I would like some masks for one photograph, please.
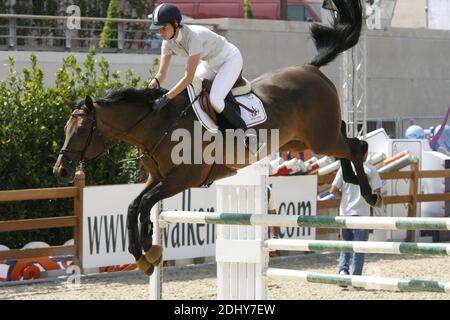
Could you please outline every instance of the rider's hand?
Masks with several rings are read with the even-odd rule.
[[[165,106],[170,102],[170,98],[169,98],[168,94],[166,94],[159,98],[154,102],[153,106],[153,110],[158,112]]]

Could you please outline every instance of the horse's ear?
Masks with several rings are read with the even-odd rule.
[[[65,98],[63,100],[65,105],[71,107],[69,108],[74,109],[75,107],[75,102],[69,99]]]
[[[89,111],[92,111],[94,108],[94,104],[92,99],[88,94],[85,99],[85,105]]]

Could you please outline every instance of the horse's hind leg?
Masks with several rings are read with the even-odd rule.
[[[360,145],[360,140],[356,138],[345,138],[351,150],[350,159],[354,165],[359,186],[360,186],[360,192],[363,197],[368,204],[374,207],[379,207],[381,204],[381,199],[378,194],[373,193],[366,174],[364,170],[364,160]]]
[[[343,176],[343,180],[347,183],[349,183],[359,185],[359,182],[354,172],[349,159],[345,158],[339,158],[341,165]],[[347,137],[346,128],[346,124],[343,120],[341,123],[341,127],[340,131],[342,136],[347,143],[346,143],[350,149],[352,144],[347,141],[349,140]],[[348,156],[352,153],[357,152],[355,151],[349,150]]]
[[[378,194],[373,193],[363,166],[364,160],[363,155],[360,148],[360,141],[356,138],[348,139],[348,141],[351,146],[352,152],[351,156],[351,160],[355,167],[356,172],[361,194],[368,204],[374,207],[378,207],[381,206],[381,198]]]
[[[359,185],[361,194],[367,203],[372,206],[379,206],[381,203],[379,196],[373,193],[363,166],[364,160],[360,145],[360,140],[356,138],[346,138],[342,133],[338,138],[338,139],[330,155],[333,155],[340,158],[344,181],[348,183],[354,183]],[[353,163],[356,173],[356,181],[355,176],[350,161]],[[344,172],[346,173],[346,177],[344,177]]]

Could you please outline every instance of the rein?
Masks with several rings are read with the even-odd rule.
[[[189,108],[190,107],[195,103],[205,90],[206,89],[202,89],[202,91],[197,95],[193,101],[186,105],[182,111],[172,124],[168,126],[158,141],[152,149],[150,153],[150,157],[155,152],[164,139],[173,128],[178,124],[181,119],[187,112]]]
[[[147,112],[140,118],[128,129],[123,133],[118,135],[118,136],[112,138],[119,140],[126,136],[137,126],[146,119],[148,115],[152,112],[152,109],[150,107]]]

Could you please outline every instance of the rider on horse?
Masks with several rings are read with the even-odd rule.
[[[165,80],[170,62],[173,54],[187,57],[186,70],[183,78],[163,96],[155,101],[153,109],[159,111],[172,99],[186,89],[195,77],[213,81],[210,94],[210,102],[216,112],[222,114],[236,129],[241,129],[245,132],[247,128],[245,121],[241,118],[237,111],[225,98],[237,80],[242,70],[243,60],[240,50],[221,36],[203,26],[195,25],[181,25],[182,16],[180,11],[175,5],[164,3],[157,6],[153,12],[150,30],[159,32],[163,38],[160,63],[158,72],[151,82],[149,87],[157,87]],[[246,134],[246,143],[252,153],[256,154],[265,144],[258,142],[256,136],[252,134]]]

